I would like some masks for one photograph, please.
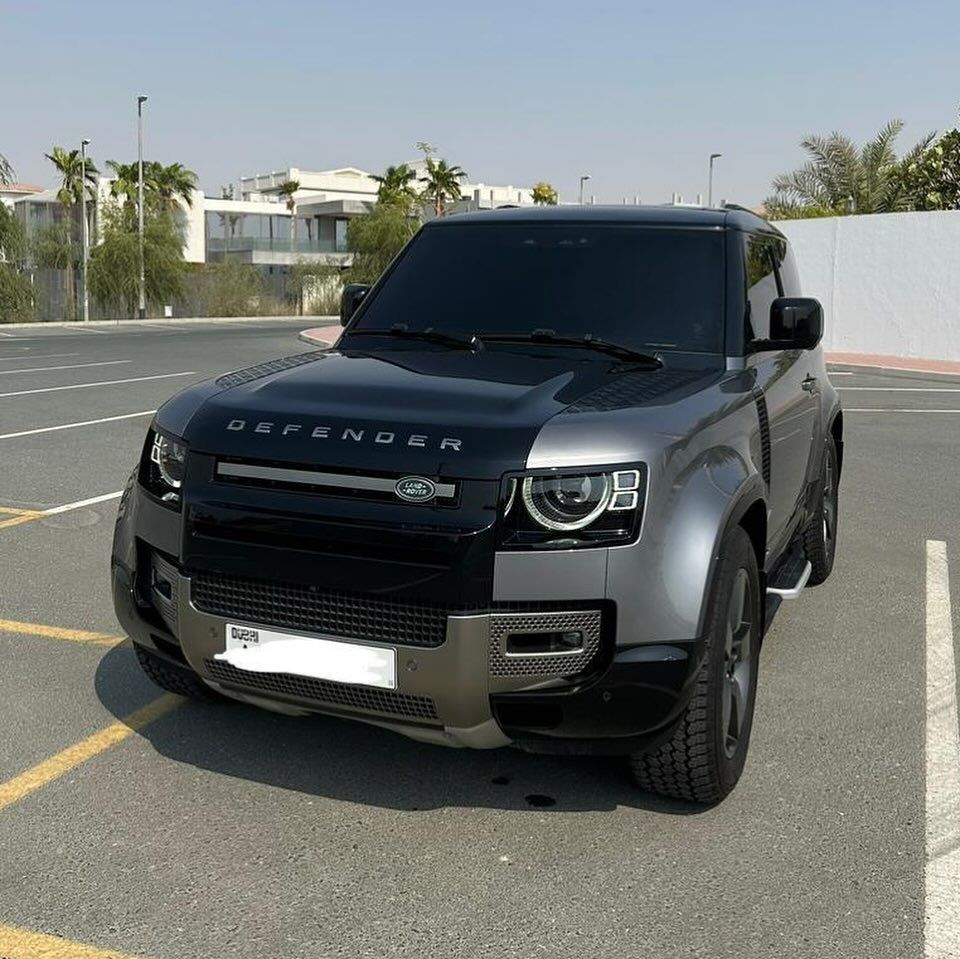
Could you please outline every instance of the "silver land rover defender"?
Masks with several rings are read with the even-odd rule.
[[[554,207],[450,216],[425,225],[372,288],[347,286],[342,299],[343,332],[333,349],[298,354],[225,375],[179,393],[158,411],[121,502],[111,561],[115,607],[145,670],[161,687],[192,696],[226,696],[291,713],[324,712],[361,719],[431,743],[488,748],[513,743],[532,751],[623,754],[642,788],[707,804],[724,798],[742,773],[753,721],[761,641],[780,603],[830,575],[835,551],[844,420],[821,353],[822,311],[816,300],[801,298],[794,256],[781,232],[744,209]]]

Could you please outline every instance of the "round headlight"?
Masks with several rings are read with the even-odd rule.
[[[182,483],[184,475],[186,452],[186,446],[163,435],[156,432],[154,439],[151,455],[151,461],[157,466],[160,477],[164,483],[174,489],[179,489]]]
[[[540,525],[549,530],[570,531],[584,528],[598,518],[609,505],[611,493],[611,484],[608,476],[603,474],[596,475],[525,477],[522,486],[522,498],[529,514]]]

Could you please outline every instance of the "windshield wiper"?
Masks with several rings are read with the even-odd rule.
[[[441,332],[430,327],[420,330],[410,330],[407,324],[399,323],[387,328],[364,328],[347,331],[346,335],[350,337],[376,335],[419,340],[445,345],[454,348],[478,351],[483,349],[483,345],[478,337],[464,338]]]
[[[581,337],[559,335],[552,329],[537,329],[529,333],[512,333],[482,332],[475,335],[476,340],[490,342],[518,342],[543,343],[554,346],[566,346],[577,347],[604,353],[635,363],[641,363],[653,369],[659,369],[664,365],[662,359],[658,356],[633,349],[629,347],[597,337],[589,332]]]

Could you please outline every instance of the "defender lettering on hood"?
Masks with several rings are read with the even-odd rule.
[[[249,431],[255,434],[274,434],[285,436],[293,434],[306,435],[314,439],[336,439],[355,442],[371,442],[383,445],[399,444],[417,448],[435,448],[461,452],[462,439],[449,437],[436,438],[428,434],[411,433],[398,435],[395,431],[345,428],[336,433],[331,426],[296,423],[279,423],[272,421],[259,421],[255,423],[240,419],[233,419],[226,425],[226,430],[233,432]]]

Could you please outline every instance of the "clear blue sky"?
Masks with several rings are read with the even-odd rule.
[[[481,4],[380,2],[169,0],[131,3],[65,0],[0,3],[0,146],[22,181],[53,185],[53,170],[43,156],[53,143],[74,147],[86,135],[96,160],[136,158],[135,94],[146,92],[146,155],[164,162],[180,161],[197,171],[207,193],[238,176],[295,166],[313,170],[353,164],[373,171],[414,156],[414,142],[425,138],[478,181],[527,185],[544,178],[573,200],[580,172],[590,173],[598,202],[619,202],[625,194],[660,203],[676,190],[689,198],[706,188],[707,155],[722,151],[716,170],[715,196],[752,205],[764,199],[773,175],[800,164],[799,140],[805,133],[840,129],[860,140],[894,116],[906,120],[903,149],[927,131],[955,125],[960,96],[957,46],[960,6],[957,0],[856,3],[839,0],[787,3],[753,2],[494,0]]]

